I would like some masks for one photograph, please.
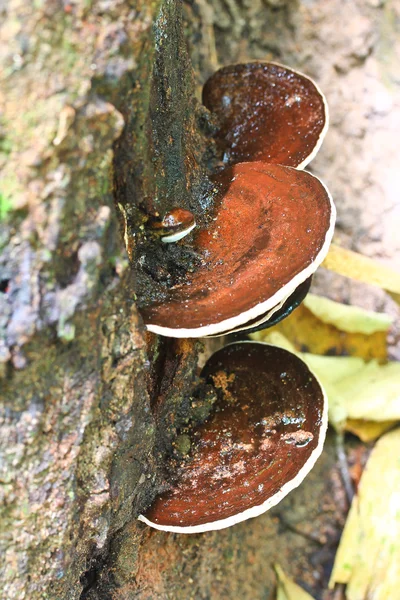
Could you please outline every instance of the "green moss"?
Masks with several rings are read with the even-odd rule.
[[[7,215],[12,209],[12,202],[10,197],[5,195],[0,192],[0,221],[6,220],[5,219]]]
[[[185,456],[189,454],[191,447],[191,441],[189,435],[185,434],[180,434],[176,439],[174,444],[175,448],[175,451],[181,456]]]
[[[22,192],[21,187],[15,175],[4,172],[3,171],[0,186],[0,221],[5,220],[14,207],[14,199],[18,197]]]

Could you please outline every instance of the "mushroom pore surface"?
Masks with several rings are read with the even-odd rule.
[[[264,512],[281,500],[288,492],[299,484],[313,466],[321,451],[327,425],[326,404],[323,390],[304,362],[288,351],[262,343],[241,342],[229,345],[214,354],[205,365],[201,375],[218,391],[218,399],[208,420],[191,434],[191,456],[184,460],[171,475],[172,485],[170,490],[159,496],[141,519],[156,528],[185,533],[191,533],[223,528]]]

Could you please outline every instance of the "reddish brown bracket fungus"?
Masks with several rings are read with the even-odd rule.
[[[188,276],[186,281],[170,289],[166,301],[150,304],[141,310],[149,330],[169,337],[199,337],[227,332],[263,315],[284,302],[318,267],[327,253],[334,229],[335,209],[329,193],[321,182],[309,173],[288,167],[257,162],[238,164],[224,170],[214,177],[215,191],[215,212],[210,226],[196,235],[193,244],[194,251],[203,258],[202,266]]]
[[[180,208],[175,208],[166,214],[162,220],[153,219],[150,224],[150,228],[158,235],[164,243],[170,243],[178,241],[190,233],[196,225],[194,215],[188,210]]]
[[[174,477],[170,490],[159,496],[151,507],[140,519],[155,528],[172,532],[193,533],[221,529],[261,514],[276,504],[293,489],[298,486],[313,466],[321,453],[327,425],[327,407],[325,395],[319,383],[303,361],[288,351],[266,344],[250,342],[241,342],[226,346],[211,357],[202,371],[202,376],[217,389],[218,397],[211,416],[192,435],[192,449],[189,457],[180,464]]]
[[[306,76],[284,66],[273,63],[252,62],[223,67],[211,76],[206,83],[203,90],[203,103],[219,119],[220,129],[216,137],[217,144],[224,155],[224,163],[231,164],[255,160],[301,168],[310,162],[319,149],[328,127],[328,108],[324,96],[316,84]]]

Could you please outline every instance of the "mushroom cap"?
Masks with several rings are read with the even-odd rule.
[[[170,289],[166,300],[142,307],[142,314],[149,331],[171,337],[200,337],[226,332],[262,315],[285,299],[315,271],[327,253],[334,229],[335,209],[329,193],[321,182],[311,174],[288,167],[257,162],[238,164],[224,170],[214,177],[215,191],[215,212],[210,226],[196,235],[193,242],[194,250],[204,259],[203,264],[182,283]]]
[[[322,451],[327,425],[327,406],[326,397],[318,381],[303,361],[286,350],[263,343],[242,342],[229,345],[215,353],[205,365],[201,375],[220,392],[211,416],[192,435],[192,455],[179,466],[170,490],[157,497],[150,509],[140,519],[155,528],[172,532],[193,533],[221,529],[261,514],[276,504],[293,489],[298,486],[311,469]]]
[[[224,153],[224,162],[231,164],[247,161],[258,160],[300,168],[305,167],[313,158],[321,145],[328,127],[328,108],[325,98],[318,86],[307,76],[279,64],[260,62],[252,62],[243,64],[229,65],[215,72],[206,82],[203,89],[203,104],[219,118],[220,129],[215,138],[219,147]]]
[[[166,214],[162,220],[153,220],[150,224],[151,229],[160,236],[162,241],[166,243],[176,242],[184,237],[193,230],[196,225],[195,219],[193,213],[185,209],[178,207],[176,207]]]

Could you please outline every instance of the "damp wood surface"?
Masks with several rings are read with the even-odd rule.
[[[320,460],[303,485],[268,514],[220,532],[185,537],[151,530],[135,519],[160,488],[159,458],[189,411],[180,401],[190,388],[199,349],[195,344],[155,344],[156,367],[148,387],[147,339],[134,305],[134,290],[112,194],[113,145],[127,121],[122,102],[135,84],[134,109],[138,152],[148,152],[146,135],[140,134],[141,112],[149,97],[146,58],[154,47],[152,25],[162,9],[175,10],[169,0],[123,2],[57,3],[50,0],[28,4],[12,0],[2,10],[0,161],[2,189],[0,220],[0,376],[2,472],[1,477],[0,585],[7,600],[173,600],[233,598],[272,600],[276,578],[272,569],[275,561],[317,600],[334,600],[327,587],[338,541],[348,507],[331,437]],[[337,243],[396,268],[400,263],[397,147],[400,118],[400,90],[398,75],[400,5],[397,1],[293,0],[195,0],[183,3],[184,28],[199,98],[202,83],[221,65],[254,59],[281,62],[314,78],[327,95],[332,123],[321,151],[309,169],[327,183],[338,208]],[[331,298],[390,313],[395,319],[390,335],[389,356],[400,360],[398,306],[385,294],[320,269],[314,281],[314,290]],[[347,447],[351,467],[361,470],[368,446],[352,441]],[[162,432],[157,438],[149,401],[157,389],[163,402],[158,417]],[[158,376],[164,364],[175,368],[176,379],[169,383]],[[150,165],[145,183],[152,186]]]

